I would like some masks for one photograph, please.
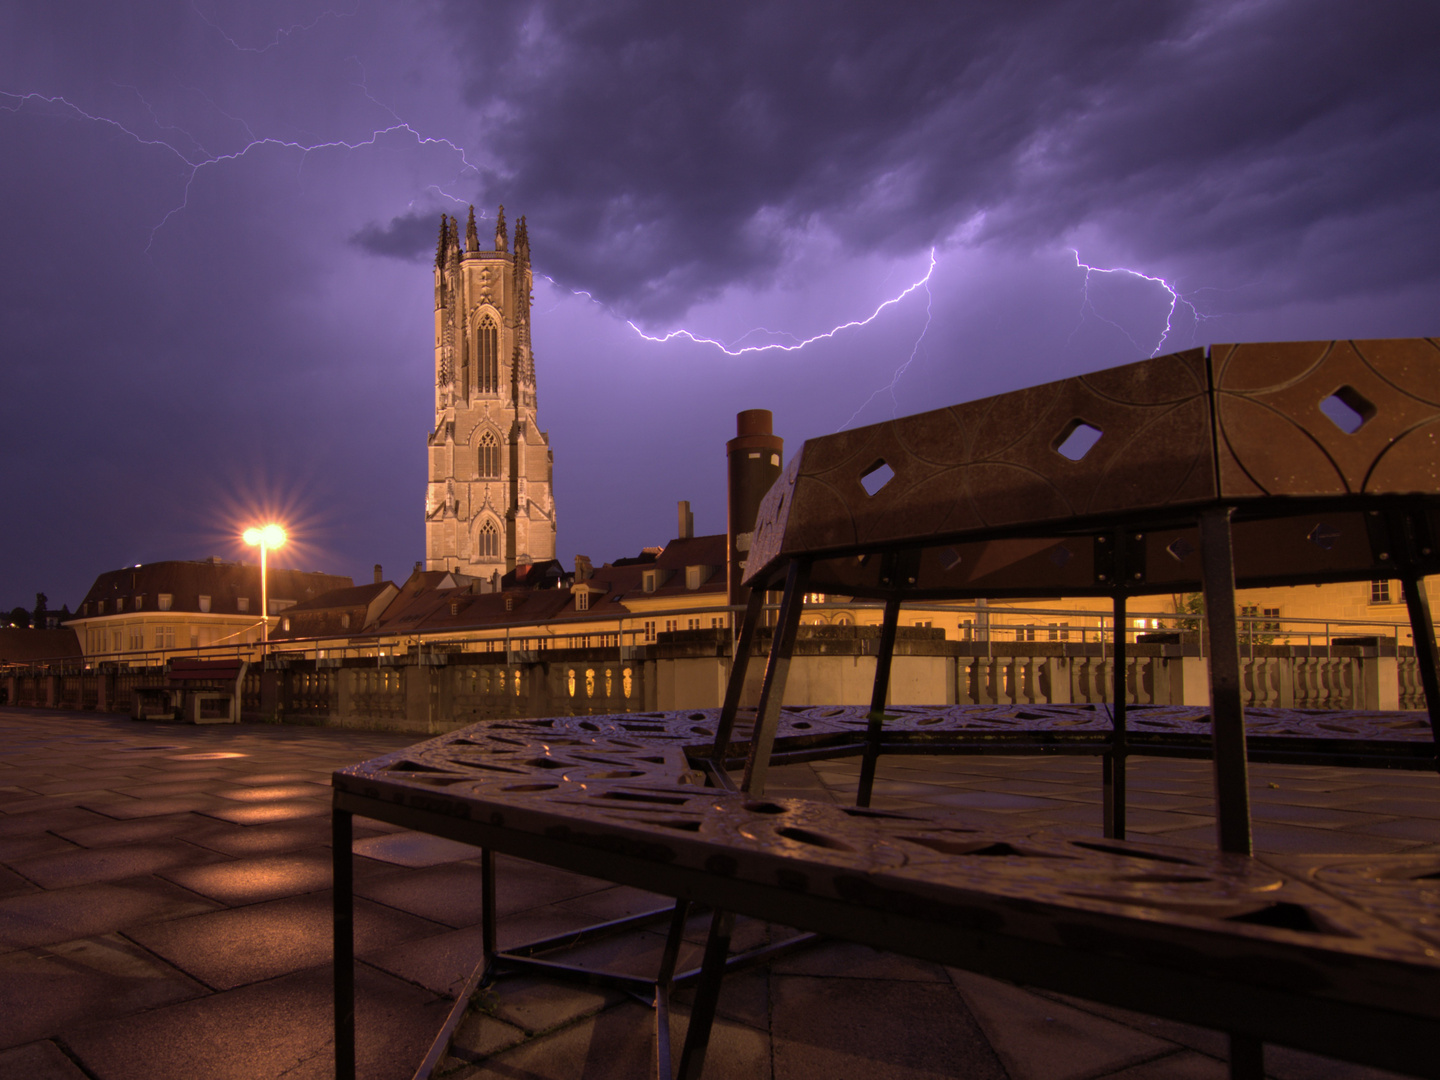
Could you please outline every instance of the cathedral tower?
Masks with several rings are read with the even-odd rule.
[[[526,219],[519,219],[512,252],[502,206],[496,220],[493,250],[481,250],[473,206],[462,237],[456,218],[442,216],[435,265],[435,427],[429,438],[429,468],[426,501],[426,569],[451,570],[487,578],[514,568],[519,561],[541,562],[555,557],[556,523],[552,486],[553,458],[546,434],[538,429],[535,369],[530,340],[531,272]]]

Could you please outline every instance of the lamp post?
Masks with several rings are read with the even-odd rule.
[[[287,537],[284,529],[277,524],[272,523],[261,527],[251,527],[244,532],[243,538],[247,544],[260,547],[262,626],[262,658],[268,650],[268,593],[267,570],[267,550],[282,546]]]

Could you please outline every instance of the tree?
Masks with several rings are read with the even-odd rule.
[[[31,620],[29,611],[22,607],[17,606],[4,616],[5,620],[5,625],[21,628],[29,628],[31,624]]]

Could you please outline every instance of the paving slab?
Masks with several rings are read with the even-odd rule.
[[[106,1017],[123,1015],[207,994],[206,988],[122,937],[114,934],[5,953],[0,958],[0,1048],[15,1046]]]
[[[90,1080],[74,1063],[53,1041],[47,1040],[0,1052],[0,1080]]]
[[[248,1080],[283,1076],[288,1080],[329,1080],[334,1077],[332,973],[328,966],[297,971],[277,979],[69,1031],[61,1037],[87,1071],[106,1080]],[[357,1075],[363,1080],[409,1080],[447,1014],[450,1002],[361,964],[356,971],[357,1011]]]
[[[24,894],[0,899],[0,948],[22,948],[103,935],[124,928],[215,910],[219,905],[153,876]]]
[[[329,890],[132,928],[126,932],[129,937],[179,969],[216,989],[228,989],[265,980],[299,969],[330,962],[332,955],[333,901]],[[442,932],[444,928],[411,915],[361,900],[355,903],[355,948],[358,956],[404,941]]]

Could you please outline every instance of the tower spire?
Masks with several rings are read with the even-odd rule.
[[[529,260],[529,251],[528,232],[525,215],[522,215],[517,226],[515,251],[517,258],[528,264]]]
[[[495,251],[504,251],[508,250],[508,237],[503,204],[500,204],[497,216],[495,234]]]
[[[449,219],[442,212],[435,262],[437,268],[442,268],[444,264],[445,254],[448,243],[448,225]]]
[[[451,216],[449,220],[449,250],[447,253],[451,259],[458,260],[460,248],[460,239],[458,222],[456,218]]]
[[[469,206],[469,212],[466,230],[466,241],[465,250],[468,252],[474,252],[478,251],[478,235],[477,231],[474,205]]]

